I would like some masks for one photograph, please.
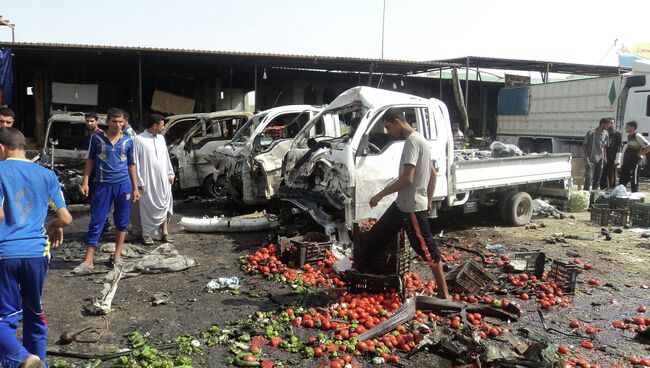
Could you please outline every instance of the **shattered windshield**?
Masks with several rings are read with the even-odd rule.
[[[259,114],[254,116],[245,124],[240,128],[232,139],[230,144],[240,146],[244,144],[248,141],[251,136],[251,134],[259,124],[260,122],[264,120],[267,114]]]
[[[295,148],[308,148],[307,141],[313,137],[319,142],[328,142],[331,148],[341,150],[353,136],[367,110],[369,109],[356,102],[334,110],[324,111],[309,122],[298,135],[294,144]]]
[[[75,122],[58,120],[50,123],[51,124],[48,137],[46,144],[47,147],[51,147],[51,141],[56,142],[56,149],[73,150],[87,150],[88,148],[90,137],[85,122],[73,121]],[[107,126],[104,124],[98,124],[99,128],[106,130]]]

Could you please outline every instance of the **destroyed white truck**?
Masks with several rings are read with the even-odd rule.
[[[218,196],[227,197],[229,200],[253,205],[267,203],[277,192],[280,184],[282,160],[296,135],[322,108],[306,105],[290,105],[270,109],[259,113],[252,117],[237,133],[230,142],[224,146],[217,148],[210,158],[214,165],[216,181],[213,185],[220,190]],[[338,134],[338,126],[330,123],[322,125],[315,126],[304,134],[308,135],[321,134],[333,136]]]
[[[582,142],[587,131],[596,127],[602,117],[616,117],[616,129],[623,133],[623,140],[627,139],[623,126],[625,122],[636,120],[639,124],[638,132],[647,137],[650,132],[650,62],[636,61],[630,74],[593,78],[579,79],[525,86],[503,88],[499,92],[497,112],[497,139],[502,142],[515,144],[525,152],[570,152],[575,157],[583,157]]]
[[[238,130],[251,118],[253,114],[245,111],[229,110],[225,111],[170,116],[166,120],[166,125],[163,134],[165,138],[176,178],[174,184],[174,191],[200,188],[203,196],[212,197],[218,195],[218,189],[215,184],[216,170],[207,157],[219,147],[224,145],[230,141]]]
[[[567,154],[545,154],[513,157],[470,160],[455,160],[450,122],[447,108],[441,101],[367,87],[355,87],[341,94],[323,111],[308,123],[295,139],[283,163],[283,184],[280,190],[282,200],[291,203],[293,213],[306,212],[324,227],[329,236],[338,231],[339,241],[350,243],[345,238],[355,220],[380,217],[395,198],[396,194],[384,198],[376,208],[370,208],[369,199],[397,177],[404,142],[387,135],[382,122],[383,115],[388,108],[397,107],[404,111],[407,119],[429,142],[437,174],[437,181],[432,207],[432,216],[438,211],[459,208],[465,213],[477,211],[481,205],[497,206],[500,217],[510,225],[524,225],[530,220],[533,208],[532,196],[543,196],[568,198],[571,190],[571,156]],[[310,138],[309,131],[331,118],[341,126],[340,134],[333,136],[322,133]]]

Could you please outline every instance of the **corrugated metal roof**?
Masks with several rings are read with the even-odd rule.
[[[497,69],[506,70],[532,71],[568,74],[593,75],[595,76],[610,75],[615,75],[630,71],[630,69],[613,66],[568,63],[564,62],[543,61],[512,59],[472,56],[463,57],[441,60],[437,62],[458,64],[462,66],[468,66],[472,68]]]
[[[47,43],[0,42],[0,47],[11,47],[17,50],[22,49],[63,50],[133,52],[157,54],[163,53],[170,54],[182,54],[212,56],[222,57],[226,59],[247,59],[252,62],[270,63],[275,62],[281,65],[288,63],[294,66],[299,66],[307,68],[336,70],[337,65],[343,67],[343,70],[349,70],[351,65],[358,69],[363,65],[367,67],[372,63],[376,73],[389,72],[406,73],[410,71],[416,73],[434,69],[461,66],[445,62],[427,61],[419,61],[365,58],[312,55],[249,52],[191,49],[182,49],[126,46],[92,45]]]

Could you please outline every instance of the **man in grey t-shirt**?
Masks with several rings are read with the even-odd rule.
[[[609,126],[614,123],[608,118],[601,119],[597,128],[588,131],[583,142],[583,151],[585,163],[585,172],[583,190],[598,189],[604,165],[607,161],[606,149],[609,143],[608,130]]]
[[[438,297],[445,299],[449,298],[439,253],[430,231],[428,219],[428,212],[432,199],[435,186],[436,175],[432,162],[429,144],[422,135],[407,123],[403,111],[392,107],[384,113],[383,120],[384,126],[390,135],[398,138],[405,139],[399,167],[399,177],[385,188],[370,199],[370,206],[375,207],[387,195],[398,192],[397,199],[386,211],[374,226],[368,236],[368,244],[373,245],[367,248],[361,259],[355,260],[355,265],[358,271],[363,272],[367,271],[374,258],[382,253],[392,239],[405,227],[411,246],[418,255],[428,263],[433,273],[438,288],[437,293]]]

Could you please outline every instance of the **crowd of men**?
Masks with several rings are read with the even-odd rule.
[[[41,306],[41,295],[50,260],[50,248],[56,248],[63,242],[63,229],[74,221],[66,206],[57,176],[52,171],[26,159],[27,144],[23,134],[13,126],[16,116],[10,108],[2,107],[0,113],[0,366],[5,367],[35,368],[44,366],[47,344],[47,322]],[[160,235],[161,241],[170,243],[174,241],[167,230],[173,203],[171,191],[174,174],[162,132],[165,124],[163,116],[154,113],[143,123],[144,131],[138,135],[129,123],[129,116],[124,110],[114,108],[107,110],[106,119],[108,128],[105,132],[99,126],[99,114],[91,112],[85,115],[89,139],[89,148],[79,192],[90,199],[91,218],[86,239],[86,254],[83,262],[72,270],[75,275],[93,272],[95,251],[98,246],[106,220],[112,206],[115,231],[115,250],[108,260],[118,268],[124,263],[121,253],[130,223],[134,233],[147,245],[155,244],[153,238]],[[21,319],[23,323],[22,344],[15,335]],[[49,225],[45,226],[49,207],[56,214]]]
[[[617,157],[621,151],[622,145],[622,134],[614,128],[615,118],[602,118],[597,128],[591,129],[587,133],[582,144],[585,164],[584,190],[610,189],[616,187],[616,180],[618,161]],[[638,192],[639,185],[638,178],[639,165],[645,164],[645,156],[650,150],[650,146],[647,140],[641,134],[637,134],[638,125],[637,121],[630,121],[625,124],[625,130],[628,135],[625,149],[622,154],[619,184],[625,186],[629,183],[632,192]]]

